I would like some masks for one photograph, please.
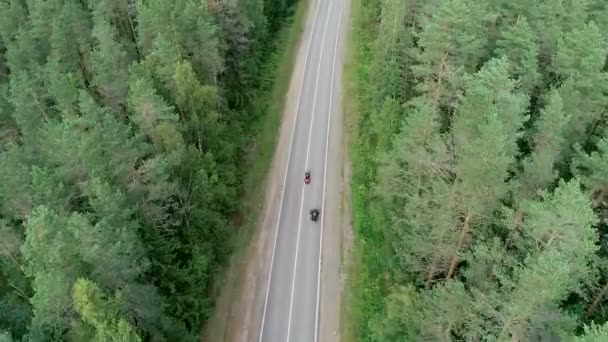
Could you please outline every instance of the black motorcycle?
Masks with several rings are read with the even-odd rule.
[[[317,209],[313,209],[310,211],[311,219],[313,222],[317,222],[318,218],[320,214],[319,210]]]

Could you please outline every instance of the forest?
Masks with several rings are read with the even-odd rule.
[[[349,79],[352,127],[353,203],[356,254],[361,264],[353,273],[350,288],[353,341],[608,341],[608,64],[608,3],[604,0],[353,0]]]
[[[250,126],[264,114],[250,107],[265,76],[263,65],[274,47],[272,43],[292,11],[295,0],[0,0],[0,341],[198,341],[199,330],[212,311],[214,298],[209,289],[230,254],[229,238],[238,233],[234,217],[239,208],[243,177],[247,170],[243,161],[252,139]]]

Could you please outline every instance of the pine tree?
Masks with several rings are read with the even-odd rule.
[[[0,18],[0,42],[1,40],[6,48],[18,35],[20,26],[26,22],[26,17],[27,13],[22,2],[18,1],[2,0],[0,3],[0,13],[4,13]]]
[[[573,173],[579,177],[581,182],[592,195],[595,206],[602,204],[608,194],[608,159],[605,157],[608,152],[608,138],[605,137],[597,142],[597,150],[588,154],[584,152],[578,146],[577,153],[572,163]]]
[[[81,256],[84,261],[91,265],[89,271],[90,277],[107,289],[116,290],[137,282],[149,266],[149,262],[145,256],[144,248],[138,235],[139,224],[131,220],[136,210],[133,203],[129,203],[125,194],[112,188],[110,184],[94,177],[83,185],[83,194],[88,197],[94,223],[84,217],[79,217],[81,229],[73,232],[74,236],[82,248]]]
[[[6,49],[5,45],[0,38],[0,84],[3,84],[7,78],[8,74],[8,68],[5,55],[6,53]]]
[[[606,52],[605,41],[595,24],[589,23],[583,27],[566,34],[559,44],[559,49],[555,61],[556,72],[565,79],[559,90],[564,102],[564,111],[572,115],[568,129],[565,133],[565,143],[570,147],[578,141],[584,144],[589,134],[589,129],[599,120],[602,110],[608,101],[604,93],[608,83],[606,74],[603,69]]]
[[[608,324],[598,325],[593,323],[590,325],[584,325],[584,334],[581,336],[571,336],[572,340],[578,342],[600,342],[608,338]]]
[[[517,141],[521,134],[520,130],[528,117],[524,115],[525,97],[514,92],[514,82],[507,76],[508,64],[505,59],[491,60],[473,77],[468,80],[465,89],[465,95],[455,112],[452,130],[453,152],[456,157],[454,169],[455,175],[453,200],[458,204],[458,209],[462,222],[457,224],[460,233],[454,254],[447,274],[448,278],[452,276],[458,263],[458,254],[469,238],[469,234],[475,234],[475,226],[491,224],[493,219],[493,211],[497,209],[509,190],[506,179],[518,152]]]
[[[258,62],[253,55],[251,59],[244,59],[239,56],[259,53],[255,48],[254,43],[251,38],[253,25],[236,3],[223,2],[216,11],[215,16],[218,26],[220,38],[220,48],[224,63],[224,69],[220,76],[220,80],[226,89],[233,90],[226,97],[228,104],[232,107],[240,107],[249,102],[254,94],[250,91],[255,86],[254,82],[257,71],[257,66]],[[257,48],[262,49],[265,48],[260,44]]]
[[[84,86],[81,78],[72,72],[62,72],[59,60],[53,60],[48,62],[46,67],[47,77],[49,81],[48,86],[48,90],[50,97],[54,100],[55,104],[54,109],[62,115],[67,116],[73,116],[77,115],[77,105],[79,89]]]
[[[515,269],[513,277],[515,283],[511,284],[513,291],[504,301],[504,305],[498,318],[500,330],[499,336],[507,336],[519,340],[526,340],[547,329],[556,334],[560,334],[569,328],[566,315],[560,312],[558,304],[590,274],[589,259],[598,249],[597,243],[598,237],[593,227],[597,220],[587,196],[582,192],[578,181],[574,180],[568,183],[562,181],[552,196],[546,196],[542,202],[526,202],[522,205],[524,213],[524,231],[535,244],[536,250],[531,251],[523,266]],[[553,317],[563,317],[563,323]]]
[[[95,48],[91,54],[94,85],[102,96],[105,104],[117,113],[123,113],[126,102],[128,87],[128,69],[129,61],[127,53],[117,38],[117,34],[115,29],[108,21],[103,13],[101,6],[97,6],[94,15],[94,25],[92,33],[95,39]]]
[[[31,166],[24,149],[18,146],[13,145],[0,153],[0,217],[10,218],[14,218],[20,221],[25,219],[32,209],[31,176],[29,171]]]
[[[50,52],[50,38],[52,31],[52,24],[53,18],[57,17],[61,8],[62,3],[58,1],[52,1],[35,0],[25,2],[27,14],[29,19],[27,27],[28,33],[30,34],[42,56],[47,57]],[[45,60],[40,59],[38,63],[42,64]]]
[[[9,99],[9,88],[8,84],[0,84],[0,151],[1,151],[8,147],[9,144],[16,141],[18,137],[18,128],[16,123],[13,117],[13,109],[11,103]]]
[[[18,126],[23,139],[30,147],[36,145],[38,133],[42,125],[56,115],[48,105],[48,94],[44,87],[43,73],[32,71],[33,72],[18,71],[11,74],[10,81],[10,87],[11,103],[14,109],[12,112],[13,117]]]
[[[557,164],[563,160],[562,153],[566,147],[564,143],[564,139],[563,135],[571,117],[564,112],[562,99],[558,91],[553,90],[549,95],[546,106],[541,111],[540,116],[535,123],[535,131],[532,137],[533,149],[531,154],[524,159],[523,164],[523,172],[519,178],[521,183],[520,188],[520,192],[524,198],[529,198],[534,197],[537,191],[541,189],[546,189],[558,178]]]
[[[517,21],[519,17],[525,17],[532,20],[530,21],[535,23],[535,20],[538,16],[538,3],[525,0],[515,0],[511,1],[499,0],[492,0],[488,1],[489,10],[490,9],[496,13],[499,25],[503,19],[508,28],[512,24]]]
[[[92,341],[109,341],[132,342],[138,342],[142,340],[137,334],[134,328],[125,319],[120,317],[119,308],[112,299],[106,299],[100,288],[94,282],[80,278],[74,283],[73,290],[73,295],[75,307],[84,322],[92,327],[93,331]]]
[[[427,340],[447,342],[465,338],[476,339],[482,336],[477,329],[479,325],[479,318],[472,305],[472,301],[463,284],[459,282],[451,281],[444,285],[415,295],[406,289],[401,289],[390,295],[388,301],[389,315],[382,324],[383,328],[379,340],[384,341],[417,340]]]
[[[497,42],[497,54],[507,56],[510,62],[510,73],[519,80],[519,86],[522,91],[527,94],[538,85],[540,76],[537,67],[539,51],[536,42],[536,37],[525,16],[519,16],[513,25],[503,32],[501,37]]]
[[[590,18],[589,19],[595,22],[599,27],[601,32],[605,32],[608,27],[608,18],[606,15],[608,12],[608,6],[604,1],[600,0],[589,0],[587,10]]]
[[[12,342],[14,341],[9,332],[5,331],[0,331],[0,342]]]
[[[376,99],[375,103],[378,110],[380,110],[384,101],[387,97],[399,100],[403,99],[407,95],[406,88],[403,86],[407,84],[406,80],[409,62],[413,62],[407,56],[412,53],[413,45],[411,31],[407,28],[405,23],[408,13],[407,3],[403,1],[388,0],[383,2],[381,20],[378,28],[379,32],[378,37],[375,43],[373,63],[371,66],[371,73],[375,89]]]
[[[563,4],[563,0],[548,0],[550,1],[540,2],[534,7],[534,13],[530,17],[532,26],[539,36],[539,40],[540,52],[539,57],[542,65],[549,66],[557,48],[558,43],[564,32],[563,24],[566,11]]]
[[[174,41],[168,38],[167,34],[160,32],[153,41],[153,49],[140,64],[135,67],[132,73],[132,77],[147,77],[158,81],[157,89],[164,94],[170,94],[173,89],[173,76],[175,72],[176,65],[183,59],[180,53],[180,50]]]
[[[519,131],[526,119],[523,114],[525,98],[513,92],[514,82],[509,79],[507,72],[508,65],[504,59],[492,61],[476,75],[467,81],[466,94],[454,115],[453,126],[447,149],[439,135],[439,125],[432,129],[433,120],[426,121],[433,117],[433,109],[423,105],[420,112],[414,112],[412,118],[406,120],[403,135],[395,144],[395,153],[390,154],[380,171],[381,189],[388,201],[396,203],[399,211],[404,210],[398,203],[404,202],[405,212],[399,214],[394,231],[399,232],[395,240],[408,246],[402,262],[415,272],[424,271],[428,284],[439,272],[451,277],[455,271],[462,248],[467,245],[475,226],[482,226],[491,222],[493,211],[499,207],[501,199],[505,197],[510,187],[505,181],[517,153],[517,140],[520,135]],[[410,140],[417,137],[430,138],[432,142],[424,140]],[[404,158],[396,153],[407,153]],[[402,255],[400,246],[397,255]],[[433,171],[428,178],[429,170]]]
[[[23,258],[19,250],[19,248],[23,242],[23,237],[21,232],[4,220],[0,219],[0,326],[9,329],[13,336],[20,338],[27,333],[31,318],[31,308],[29,305],[29,298],[32,296],[29,282],[22,270],[23,264]]]
[[[155,144],[161,146],[166,142],[182,140],[175,128],[178,118],[171,106],[167,105],[163,99],[156,92],[151,82],[144,79],[135,79],[131,81],[129,96],[129,108],[133,114],[129,117],[138,127],[142,132],[149,136]],[[163,133],[170,128],[173,136],[165,136]]]
[[[222,128],[219,122],[218,103],[218,95],[217,88],[213,86],[208,86],[200,84],[192,67],[187,61],[176,65],[175,73],[173,78],[175,92],[174,97],[180,110],[181,120],[188,129],[184,133],[190,143],[194,143],[201,152],[208,148],[213,148],[217,149],[219,145],[211,145],[210,142],[214,142],[219,143],[221,140]]]
[[[562,21],[565,32],[569,32],[580,27],[584,27],[588,19],[590,13],[589,8],[593,0],[563,0],[563,4],[565,11],[564,21]]]
[[[172,8],[176,5],[172,3],[163,1],[140,1],[142,0],[136,2],[137,17],[137,29],[138,45],[144,56],[148,55],[153,49],[153,42],[159,34],[170,32],[171,18],[169,14],[173,12]]]
[[[72,73],[78,80],[83,79],[89,81],[90,67],[90,61],[91,37],[92,25],[85,10],[79,2],[72,0],[65,3],[61,8],[57,17],[53,18],[51,35],[49,40],[51,51],[51,62],[55,62],[59,72]]]
[[[268,18],[263,14],[266,9],[264,0],[243,0],[241,2],[244,14],[247,14],[248,18],[252,25],[252,40],[257,43],[261,45],[261,44],[267,36],[268,32]]]
[[[139,60],[141,56],[136,43],[136,28],[137,24],[136,19],[135,6],[134,1],[126,0],[102,0],[98,1],[89,1],[89,8],[95,8],[102,13],[102,14],[116,30],[118,40],[125,49],[130,59],[135,59]]]
[[[216,28],[213,24],[205,4],[191,0],[180,0],[173,2],[168,2],[160,0],[145,1],[136,1],[138,30],[138,42],[143,55],[147,56],[153,49],[154,40],[161,33],[173,32],[173,39],[178,47],[181,55],[188,57],[196,73],[205,82],[215,83],[218,75],[223,70],[223,63],[219,50],[219,43],[216,34]],[[199,49],[205,45],[205,49]]]
[[[432,15],[421,19],[423,29],[418,38],[418,43],[420,50],[417,57],[418,64],[412,67],[415,76],[421,79],[419,90],[427,94],[432,100],[437,111],[440,107],[453,107],[459,92],[463,72],[473,72],[476,68],[485,52],[486,38],[484,34],[484,20],[487,12],[482,3],[468,0],[458,0],[456,1],[442,1]]]
[[[46,60],[48,51],[41,47],[39,42],[28,28],[25,26],[20,28],[15,39],[13,41],[6,43],[6,56],[5,54],[6,63],[11,74],[16,74],[22,72],[32,72],[32,70],[38,69]]]
[[[78,245],[73,236],[69,227],[78,223],[69,218],[43,206],[35,209],[26,224],[26,238],[22,250],[26,263],[24,268],[27,275],[33,279],[32,286],[35,293],[31,298],[34,314],[32,325],[32,337],[41,340],[54,340],[61,339],[62,334],[69,326],[69,314],[71,310],[71,300],[70,289],[74,281],[85,270],[85,265],[80,261]]]
[[[570,32],[565,34],[560,40],[555,62],[556,71],[561,77],[579,79],[583,77],[598,74],[595,78],[600,78],[603,73],[597,73],[603,69],[603,58],[606,52],[604,45],[605,40],[601,34],[597,26],[592,22],[580,28],[577,28]]]
[[[445,259],[447,255],[444,233],[453,220],[453,212],[449,210],[449,180],[451,176],[451,167],[445,144],[439,132],[440,127],[438,113],[434,111],[431,101],[415,103],[406,110],[406,117],[400,132],[396,137],[392,148],[380,161],[377,192],[383,199],[394,216],[389,241],[393,241],[396,270],[395,277],[400,278],[407,274],[422,282],[436,273],[435,266],[431,266],[433,258]],[[438,253],[443,253],[443,258],[437,257]]]

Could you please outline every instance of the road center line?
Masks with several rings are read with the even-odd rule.
[[[331,123],[333,99],[334,82],[335,76],[336,58],[340,39],[341,23],[343,8],[343,1],[340,1],[340,9],[334,52],[331,77],[331,81],[329,103],[328,122],[328,126],[326,138],[325,158],[324,165],[324,174],[323,178],[324,182],[322,197],[321,224],[318,263],[317,294],[315,318],[315,342],[317,342],[318,338],[320,306],[321,278],[322,261],[323,241],[325,211],[327,176],[328,153],[329,145],[329,138],[331,131]]]
[[[324,27],[319,56],[319,60],[313,97],[312,116],[309,131],[305,164],[306,165],[305,169],[307,170],[308,166],[312,133],[314,125],[314,121],[316,110],[316,104],[320,74],[323,59],[324,45],[328,26],[333,6],[333,1],[331,1]],[[297,270],[297,266],[302,219],[302,216],[304,204],[304,198],[306,187],[303,183],[302,190],[301,203],[297,233],[295,257],[290,300],[290,308],[289,312],[287,338],[286,341],[290,342],[291,324],[293,309],[293,302]]]
[[[304,67],[300,84],[294,120],[292,128],[291,138],[284,177],[279,206],[278,218],[276,224],[275,235],[267,284],[262,320],[260,330],[259,342],[262,342],[269,295],[272,277],[273,267],[277,242],[278,238],[279,228],[283,202],[286,186],[287,178],[291,156],[292,147],[295,137],[295,131],[301,102],[301,98],[303,91],[303,86],[306,75],[307,66],[314,35],[316,25],[320,10],[322,0],[317,0],[317,6],[314,14],[313,23],[310,30],[309,41],[304,62]]]

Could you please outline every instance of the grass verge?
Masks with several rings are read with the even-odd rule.
[[[372,44],[376,24],[372,9],[368,8],[364,0],[352,0],[352,12],[350,26],[348,50],[345,65],[344,104],[345,112],[349,113],[346,123],[346,129],[353,174],[351,181],[352,205],[352,217],[354,236],[352,258],[347,270],[348,283],[342,311],[345,317],[342,324],[342,340],[346,342],[363,341],[374,341],[373,332],[378,320],[384,310],[384,300],[387,290],[386,279],[388,267],[388,249],[383,234],[386,223],[382,210],[375,202],[372,193],[376,170],[374,155],[375,146],[370,139],[368,116],[371,111],[372,95],[373,90],[370,85],[369,67],[373,59]]]
[[[349,114],[346,118],[345,123],[346,143],[348,147],[354,146],[354,141],[356,141],[360,112],[358,100],[358,95],[357,68],[356,64],[359,48],[358,26],[361,13],[361,7],[360,0],[351,0],[351,17],[349,23],[348,41],[344,64],[343,103],[344,112]],[[341,321],[341,336],[343,342],[353,342],[357,341],[360,334],[361,315],[355,310],[357,301],[360,296],[358,283],[360,282],[361,264],[361,252],[355,237],[352,250],[350,256],[350,261],[346,264],[347,280],[346,289],[342,303],[341,314],[343,318]],[[351,193],[354,183],[351,179]],[[344,205],[352,205],[352,203],[344,203]],[[351,215],[354,215],[354,211],[351,211]],[[357,229],[355,227],[353,221],[353,229]],[[348,151],[353,151],[349,147]]]

